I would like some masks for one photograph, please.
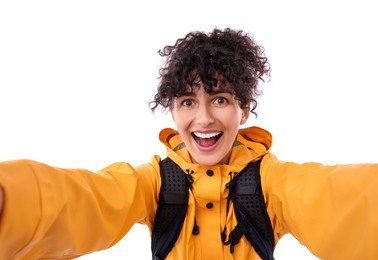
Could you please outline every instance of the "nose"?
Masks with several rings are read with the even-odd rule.
[[[196,123],[201,126],[207,126],[210,124],[214,123],[214,117],[213,112],[209,106],[205,105],[200,105],[196,113]]]

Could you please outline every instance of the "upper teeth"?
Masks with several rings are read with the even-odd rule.
[[[194,135],[200,138],[211,138],[216,136],[220,134],[222,132],[214,132],[208,133],[194,132]]]

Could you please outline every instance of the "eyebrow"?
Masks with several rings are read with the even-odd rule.
[[[190,96],[195,96],[194,92],[185,92],[180,95],[176,97]]]
[[[218,90],[212,91],[209,93],[206,94],[213,95],[225,93],[234,95],[232,94],[234,93],[230,90],[226,89],[220,89],[222,90]]]
[[[213,96],[219,94],[225,93],[233,95],[233,92],[230,90],[220,89],[222,90],[218,90],[212,91],[209,93],[207,92],[205,93],[211,96]],[[195,96],[195,92],[193,91],[189,92],[186,92],[179,96],[179,97],[186,96]]]

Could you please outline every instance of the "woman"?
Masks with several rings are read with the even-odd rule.
[[[260,162],[261,188],[275,243],[285,234],[290,232],[315,255],[322,259],[378,259],[378,251],[374,243],[378,240],[378,164],[363,164],[327,166],[316,163],[300,164],[280,161],[270,152],[272,137],[268,131],[258,127],[240,128],[256,110],[259,83],[269,76],[270,66],[262,48],[245,32],[230,29],[220,30],[216,29],[210,33],[192,32],[159,52],[166,60],[166,64],[160,71],[161,78],[157,94],[151,104],[152,111],[160,105],[169,110],[178,130],[162,129],[159,138],[167,149],[167,156],[192,178],[187,211],[181,232],[167,259],[260,259],[261,257],[244,236],[233,246],[226,242],[239,222],[229,198],[228,184],[251,162]],[[0,164],[0,181],[3,197],[0,231],[0,259],[67,259],[110,247],[122,238],[136,222],[144,223],[153,231],[161,184],[160,171],[160,156],[154,156],[151,162],[134,168],[123,162],[113,164],[96,173],[80,169],[63,169],[28,160],[7,161]],[[198,234],[192,234],[194,225],[200,229]]]

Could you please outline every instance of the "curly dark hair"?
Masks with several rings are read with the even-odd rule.
[[[160,56],[166,57],[165,66],[159,70],[160,80],[157,93],[154,98],[150,103],[150,109],[154,112],[156,108],[160,105],[165,109],[169,108],[173,103],[175,98],[184,95],[189,87],[193,90],[194,87],[198,87],[201,80],[204,85],[206,92],[210,93],[215,86],[225,86],[225,81],[229,83],[233,88],[233,93],[236,99],[240,101],[241,108],[249,108],[252,113],[256,115],[257,100],[256,99],[262,92],[257,88],[260,81],[264,82],[264,78],[270,78],[270,65],[267,59],[264,55],[264,48],[258,45],[250,35],[240,30],[233,30],[229,28],[222,30],[215,28],[212,32],[208,33],[198,31],[189,33],[183,38],[176,41],[175,45],[171,46],[166,46],[158,52]],[[224,82],[219,82],[219,76],[220,74]]]

